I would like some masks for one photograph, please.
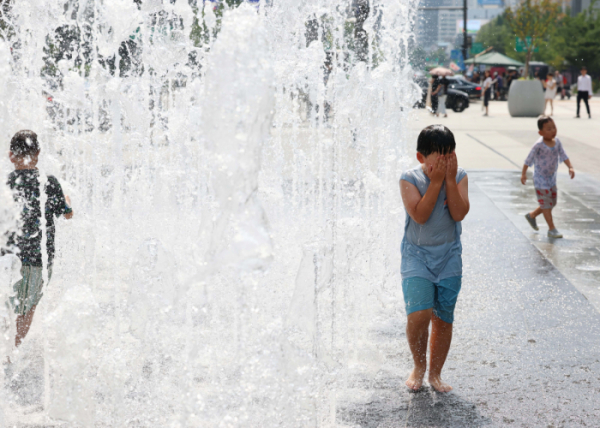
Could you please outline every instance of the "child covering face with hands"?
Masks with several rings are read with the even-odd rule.
[[[469,212],[468,179],[466,172],[458,166],[455,150],[456,144],[452,132],[443,125],[433,125],[424,129],[419,135],[417,145],[417,158],[421,165],[405,172],[401,175],[400,188],[404,206],[407,213],[401,250],[402,256],[402,284],[407,316],[407,339],[413,356],[414,368],[405,384],[412,390],[417,391],[422,387],[427,368],[427,345],[430,344],[429,383],[438,392],[449,392],[452,388],[441,379],[441,372],[450,348],[454,309],[461,286],[462,270],[461,222]],[[433,327],[429,336],[429,324]]]

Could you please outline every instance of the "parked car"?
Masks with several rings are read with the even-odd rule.
[[[469,98],[481,98],[481,86],[472,82],[467,81],[461,76],[450,76],[446,78],[450,81],[449,88],[464,92],[468,95]]]
[[[446,103],[446,108],[451,109],[455,112],[459,113],[463,111],[469,107],[469,95],[465,92],[454,89],[449,87],[447,92]]]
[[[465,92],[454,89],[449,85],[446,100],[446,108],[451,109],[456,112],[461,112],[469,107],[469,95]],[[414,108],[426,108],[426,103],[428,87],[428,79],[424,77],[419,77],[415,79],[415,83],[422,89],[422,97],[414,106]]]

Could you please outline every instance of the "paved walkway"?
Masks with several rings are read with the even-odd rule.
[[[588,222],[569,222],[566,240],[553,244],[542,238],[534,238],[517,213],[535,202],[532,197],[525,201],[525,191],[514,183],[518,177],[513,171],[470,171],[472,209],[464,224],[464,274],[463,287],[456,312],[454,341],[445,369],[445,378],[456,390],[443,396],[429,390],[416,394],[408,393],[403,383],[411,368],[411,357],[406,345],[404,315],[398,313],[389,326],[372,332],[373,343],[384,355],[382,365],[375,377],[355,375],[338,411],[338,419],[349,426],[374,427],[464,427],[492,426],[503,427],[564,427],[595,426],[600,417],[600,313],[559,269],[563,253],[569,258],[576,254],[561,250],[583,247],[575,242],[586,233],[582,229]],[[569,215],[565,212],[559,215],[559,225]],[[591,271],[579,271],[586,275]]]
[[[470,169],[496,168],[501,169],[521,169],[524,160],[533,144],[539,137],[535,118],[512,118],[508,113],[507,102],[491,101],[490,106],[490,117],[482,117],[481,102],[477,101],[462,113],[448,112],[449,118],[435,118],[424,110],[416,111],[412,129],[415,141],[419,131],[428,124],[439,123],[445,124],[454,132],[457,140],[457,152],[461,166]],[[559,135],[577,171],[586,173],[600,179],[600,169],[597,164],[600,159],[600,140],[596,136],[600,134],[600,98],[593,98],[590,103],[593,116],[591,120],[586,117],[575,120],[576,106],[574,98],[568,101],[555,100],[555,120]]]

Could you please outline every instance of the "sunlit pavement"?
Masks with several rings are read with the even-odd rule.
[[[381,367],[374,379],[367,375],[350,379],[348,396],[338,414],[338,419],[352,426],[375,427],[421,426],[426,427],[476,427],[480,426],[545,427],[597,426],[600,419],[600,297],[600,155],[600,100],[592,100],[592,113],[597,112],[598,119],[574,119],[576,103],[573,99],[555,104],[555,116],[560,136],[578,174],[575,180],[569,180],[563,165],[559,179],[559,202],[554,214],[557,227],[566,237],[557,241],[547,238],[547,225],[539,218],[540,232],[533,231],[523,216],[536,206],[531,179],[525,187],[519,182],[522,163],[537,137],[535,118],[510,118],[505,102],[491,102],[490,117],[483,117],[478,103],[460,115],[449,111],[449,118],[433,118],[423,111],[416,112],[412,130],[414,142],[419,130],[428,124],[445,123],[457,137],[459,163],[469,171],[471,211],[464,223],[463,247],[464,271],[462,291],[457,304],[453,345],[445,368],[445,380],[455,388],[451,394],[437,394],[427,388],[416,394],[409,394],[403,384],[411,367],[410,353],[406,346],[403,315],[399,312],[397,324],[373,332],[373,339],[382,353]]]
[[[506,102],[490,101],[490,113],[488,117],[483,117],[482,102],[473,100],[470,107],[460,114],[449,110],[447,118],[432,116],[424,110],[416,110],[412,128],[414,142],[421,128],[431,124],[438,123],[446,125],[454,132],[457,142],[457,152],[461,166],[467,169],[483,169],[493,168],[515,170],[520,170],[530,149],[539,136],[537,132],[536,118],[510,118]],[[591,175],[600,180],[600,137],[600,97],[595,97],[590,100],[592,119],[588,119],[583,104],[581,118],[576,120],[576,101],[572,96],[571,100],[554,100],[554,116],[560,138],[577,171]],[[561,170],[566,171],[566,167],[562,166]]]

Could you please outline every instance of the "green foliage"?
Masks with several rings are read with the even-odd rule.
[[[594,8],[594,4],[592,4],[589,9],[573,17],[567,17],[564,21],[556,41],[559,46],[564,57],[569,63],[575,66],[586,66],[590,72],[600,72],[600,11]]]
[[[204,5],[200,2],[197,3],[201,6],[193,6],[194,18],[190,34],[190,38],[196,47],[201,47],[209,43],[210,37],[216,37],[220,31],[224,12],[228,9],[232,9],[236,8],[242,4],[245,0],[225,0],[214,5],[208,1]],[[216,24],[212,36],[205,22],[205,14],[204,7],[214,7],[214,13],[216,17]]]
[[[13,0],[0,0],[0,39],[10,39],[14,35],[14,31],[12,27],[9,22],[8,17]]]
[[[481,28],[479,32],[477,33],[476,42],[482,43],[485,49],[492,47],[498,52],[514,58],[515,59],[519,59],[510,55],[514,50],[514,46],[511,46],[511,40],[513,45],[515,37],[514,34],[507,24],[505,14],[502,14],[492,20]]]
[[[534,48],[543,45],[545,40],[553,34],[562,16],[560,4],[552,0],[524,0],[516,9],[507,8],[505,12],[505,17],[508,24],[514,34],[522,40],[526,40],[527,36],[531,38],[531,43],[527,46],[527,50],[525,60],[525,74],[527,77],[529,70],[529,63],[532,58]]]
[[[600,73],[600,22],[600,11],[592,4],[589,9],[575,16],[558,14],[556,20],[548,25],[543,36],[538,33],[535,45],[539,48],[539,52],[531,52],[530,60],[542,61],[557,69],[562,69],[567,64],[578,66],[585,65],[591,73]],[[515,51],[515,40],[518,35],[512,30],[505,12],[482,27],[477,36],[476,41],[482,43],[486,49],[491,46],[497,51],[522,62],[527,62],[527,53],[519,53]]]

